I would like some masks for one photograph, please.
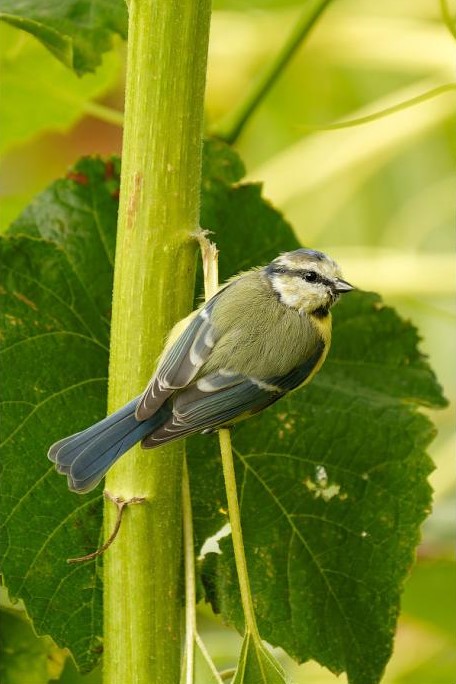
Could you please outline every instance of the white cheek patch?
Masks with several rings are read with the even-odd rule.
[[[318,307],[326,304],[328,299],[328,293],[326,287],[320,283],[314,283],[310,284],[298,278],[293,279],[288,282],[275,276],[271,281],[273,289],[279,295],[280,301],[285,305],[300,310],[311,311]]]
[[[272,278],[272,285],[275,292],[279,295],[281,302],[287,306],[295,308],[299,308],[306,295],[305,288],[300,287],[301,283],[295,281],[290,283],[285,282],[279,278]]]
[[[295,306],[300,303],[301,298],[298,294],[294,294],[288,293],[286,291],[280,293],[281,301],[288,306],[294,307]]]

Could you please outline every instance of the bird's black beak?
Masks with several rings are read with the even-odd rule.
[[[335,289],[337,293],[345,293],[350,291],[356,288],[347,282],[341,279],[337,279],[335,282]]]

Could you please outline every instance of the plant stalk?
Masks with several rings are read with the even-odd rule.
[[[230,429],[220,429],[218,431],[226,493],[228,506],[235,560],[245,621],[246,632],[250,633],[256,641],[260,641],[254,610],[244,548],[234,466],[231,442]],[[218,291],[218,252],[215,244],[211,243],[202,232],[198,236],[202,255],[204,276],[205,300],[209,299]]]
[[[152,374],[166,335],[174,323],[188,313],[192,304],[197,242],[190,236],[198,228],[204,95],[210,14],[210,0],[130,0],[126,92],[120,200],[114,283],[108,408],[111,413],[140,392]],[[180,663],[181,610],[180,579],[182,533],[181,521],[182,443],[178,443],[146,453],[137,445],[113,467],[106,479],[106,488],[113,497],[144,496],[146,502],[126,509],[118,537],[104,556],[104,684],[175,684],[179,681]],[[109,501],[105,507],[105,534],[112,530],[116,515],[115,507]]]
[[[186,669],[186,680],[184,684],[191,684],[193,681],[194,669],[194,649],[197,629],[196,612],[196,591],[193,524],[190,484],[186,460],[184,458],[183,469],[182,500],[183,518],[184,559],[185,579],[185,647]]]
[[[332,0],[311,0],[306,6],[301,18],[297,22],[282,48],[274,60],[257,79],[243,101],[218,125],[212,130],[212,134],[231,144],[236,141],[248,121],[280,76],[316,23],[323,12]]]
[[[390,115],[418,105],[442,94],[448,93],[456,90],[456,83],[448,83],[431,89],[417,96],[402,101],[395,105],[393,105],[364,116],[325,124],[306,124],[302,126],[303,132],[315,132],[322,131],[339,130],[358,126],[373,122]]]
[[[218,431],[222,462],[228,506],[235,560],[239,583],[242,604],[245,620],[245,629],[256,641],[260,641],[255,615],[248,573],[244,548],[238,499],[231,443],[230,429],[222,429]]]

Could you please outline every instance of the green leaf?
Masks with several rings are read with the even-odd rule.
[[[38,634],[51,634],[59,646],[70,646],[82,669],[91,669],[100,653],[101,615],[101,584],[99,562],[70,566],[65,562],[68,557],[80,556],[97,547],[100,538],[101,498],[98,493],[83,499],[68,495],[64,478],[56,479],[52,465],[46,459],[47,446],[77,423],[81,425],[99,418],[106,409],[107,330],[93,301],[62,250],[52,243],[28,237],[11,237],[1,239],[2,316],[1,329],[4,337],[0,359],[1,376],[9,379],[2,386],[2,496],[0,512],[2,523],[1,545],[2,571],[11,595],[23,599]]]
[[[220,140],[213,138],[205,143],[203,150],[202,170],[203,176],[203,199],[209,195],[213,184],[218,181],[227,184],[239,182],[245,174],[245,166],[237,153]]]
[[[237,427],[233,434],[249,570],[261,635],[271,643],[281,645],[298,661],[312,657],[336,671],[347,670],[352,683],[376,683],[390,652],[402,583],[411,563],[419,525],[429,506],[430,491],[424,479],[432,466],[423,451],[434,432],[428,420],[416,412],[417,405],[440,406],[444,403],[432,372],[418,351],[416,331],[370,293],[349,294],[335,310],[333,348],[323,370],[308,388],[298,391],[265,413]],[[101,534],[101,499],[96,493],[81,498],[67,491],[65,479],[56,475],[45,454],[53,440],[89,425],[105,413],[108,331],[118,187],[118,161],[83,160],[64,178],[37,197],[16,222],[9,236],[1,239],[3,337],[2,430],[2,571],[12,596],[22,597],[38,633],[50,633],[58,645],[68,645],[80,667],[87,670],[97,661],[101,646],[101,591],[99,561],[69,567],[65,560],[98,548]],[[211,143],[205,154],[201,225],[212,230],[221,253],[220,279],[298,246],[289,224],[262,198],[259,184],[237,184],[244,167],[221,143]],[[216,439],[208,436],[188,440],[197,547],[226,523],[226,506]],[[207,594],[229,622],[243,628],[230,539],[221,540],[222,555],[207,556],[203,575]]]
[[[0,233],[6,232],[10,225],[16,218],[27,204],[29,197],[21,195],[9,195],[11,196],[1,198],[0,209]]]
[[[41,133],[51,130],[58,131],[66,131],[86,113],[87,103],[107,92],[117,80],[120,66],[119,56],[114,53],[106,57],[102,66],[95,74],[88,75],[82,79],[73,74],[49,55],[35,40],[0,22],[0,38],[3,45],[0,60],[1,69],[2,97],[0,101],[0,117],[2,132],[0,147],[1,154],[15,145],[24,143]]]
[[[259,640],[255,638],[248,632],[244,638],[240,656],[236,672],[232,684],[285,684],[289,681],[278,662]]]
[[[56,182],[32,203],[13,226],[11,235],[0,241],[2,272],[2,351],[0,357],[2,376],[9,379],[2,386],[2,526],[2,569],[11,594],[23,598],[38,634],[50,633],[58,645],[70,647],[81,669],[88,670],[97,662],[101,649],[100,635],[102,626],[100,562],[69,566],[65,559],[85,554],[98,547],[101,535],[101,498],[99,493],[83,497],[68,494],[64,478],[58,478],[46,457],[47,447],[58,438],[98,419],[105,413],[108,352],[108,324],[112,279],[112,265],[117,208],[118,178],[116,163],[85,159],[81,161],[67,178]]]
[[[242,176],[243,168],[230,149],[218,141],[210,142],[204,159],[201,216],[201,226],[214,232],[212,238],[216,243],[219,250],[219,280],[223,281],[237,272],[268,261],[274,258],[279,252],[300,247],[289,224],[280,213],[261,196],[262,188],[260,183],[229,184],[239,181]],[[210,157],[213,153],[214,145],[223,160],[216,165]],[[225,164],[230,170],[223,176],[220,170]]]
[[[57,181],[35,199],[12,226],[7,237],[0,239],[2,298],[0,329],[3,345],[0,357],[3,376],[9,380],[1,385],[2,423],[2,499],[0,512],[2,571],[12,596],[23,598],[38,634],[50,633],[59,645],[69,646],[81,670],[89,670],[98,660],[101,649],[101,591],[100,562],[68,566],[65,559],[82,555],[99,547],[101,532],[101,497],[95,493],[85,497],[68,494],[65,479],[57,476],[45,455],[52,442],[99,419],[105,414],[108,353],[108,321],[110,314],[119,175],[119,160],[82,159],[63,179]],[[230,151],[220,163],[209,151],[206,158],[217,179],[238,176],[241,164]]]
[[[325,366],[309,386],[290,395],[268,411],[234,428],[233,436],[245,547],[260,635],[272,644],[281,646],[299,662],[312,658],[336,672],[347,671],[350,682],[364,684],[378,682],[391,652],[402,586],[413,560],[420,524],[430,509],[430,488],[425,479],[433,467],[423,450],[435,433],[428,419],[416,412],[416,404],[440,406],[444,403],[431,371],[416,348],[417,332],[371,294],[353,293],[340,302],[334,314],[333,346]],[[210,438],[198,437],[189,444],[189,458],[198,545],[226,522],[220,464],[211,457],[216,445]],[[242,629],[243,622],[230,538],[220,541],[221,555],[209,556],[202,571],[209,598],[227,621]],[[200,525],[201,517],[209,510],[220,512]],[[211,482],[211,488],[204,487],[202,481]]]
[[[60,677],[66,658],[66,653],[55,646],[48,637],[37,638],[24,615],[14,611],[1,610],[0,617],[0,681],[5,684],[48,684],[50,679],[55,680]]]
[[[95,69],[101,62],[102,54],[112,47],[112,34],[118,34],[125,39],[127,34],[127,8],[123,0],[64,0],[41,4],[33,0],[0,0],[0,19],[7,23],[33,35],[56,57],[66,66],[75,70],[78,75]]]
[[[110,316],[112,284],[119,188],[120,166],[118,158],[111,158],[105,162],[97,158],[83,158],[68,173],[66,178],[55,181],[30,204],[10,227],[9,234],[19,234],[48,239],[62,248],[74,271],[88,292],[102,319],[108,323]],[[108,343],[108,329],[103,327],[103,339]]]

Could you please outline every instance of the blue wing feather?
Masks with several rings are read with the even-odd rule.
[[[142,444],[144,448],[153,448],[162,443],[186,436],[195,432],[199,432],[224,425],[246,413],[256,411],[269,405],[285,394],[279,390],[266,389],[263,384],[240,375],[241,380],[237,384],[222,388],[210,393],[201,391],[193,386],[179,393],[174,400],[172,413],[167,420],[152,433],[143,439]]]
[[[212,347],[216,342],[216,336],[209,316],[216,298],[212,298],[198,313],[163,357],[154,376],[143,394],[97,424],[57,442],[50,448],[48,456],[55,464],[58,471],[67,475],[70,489],[80,492],[88,491],[96,486],[114,462],[140,440],[145,448],[153,448],[196,432],[209,431],[261,410],[300,385],[309,377],[324,353],[325,345],[321,339],[310,357],[285,375],[266,378],[254,378],[223,368],[199,378],[197,373],[210,355]]]
[[[155,413],[158,409],[175,390],[186,386],[192,381],[209,356],[216,341],[216,336],[210,319],[210,315],[216,299],[222,290],[220,290],[213,298],[209,300],[181,333],[173,344],[164,353],[153,376],[138,402],[136,417],[141,420],[148,418]]]
[[[148,434],[154,431],[159,424],[165,420],[171,411],[164,408],[151,418],[145,421],[137,421],[135,417],[135,411],[138,400],[138,396],[119,410],[83,431],[77,433],[57,442],[49,449],[48,458],[55,463],[58,471],[67,475],[69,488],[74,491],[82,493],[93,489],[103,477],[109,468],[129,449]]]
[[[201,378],[197,382],[175,394],[172,405],[172,413],[165,422],[142,440],[142,447],[152,448],[169,441],[197,432],[222,426],[239,418],[259,411],[274,403],[288,392],[301,385],[312,372],[324,351],[323,340],[312,355],[301,364],[284,376],[279,376],[261,380],[223,371]]]

